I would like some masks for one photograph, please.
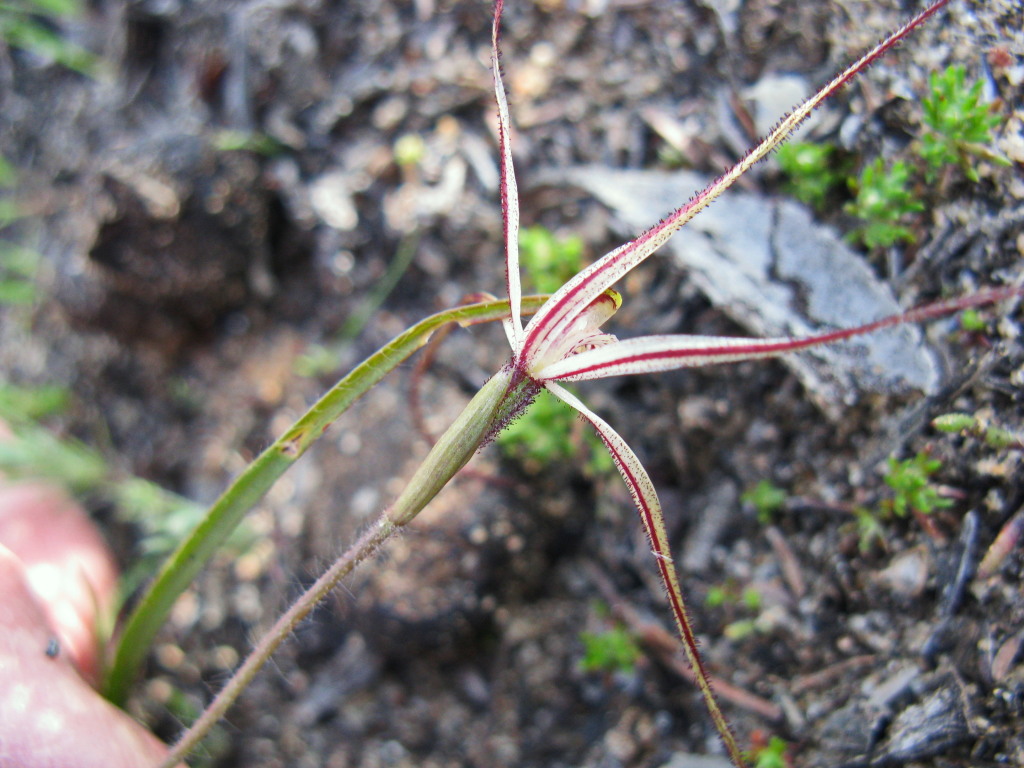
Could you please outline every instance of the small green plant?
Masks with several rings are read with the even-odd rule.
[[[739,590],[735,584],[727,583],[723,585],[714,585],[710,587],[705,598],[705,604],[712,608],[731,606],[740,607],[744,612],[756,614],[760,611],[762,603],[761,593],[755,588],[749,587]],[[748,616],[728,623],[723,630],[723,635],[733,640],[741,640],[759,632],[765,631],[765,626],[757,616]]]
[[[8,0],[0,5],[0,37],[9,45],[51,60],[71,70],[87,75],[94,75],[98,68],[98,59],[90,52],[64,38],[52,28],[52,21],[64,18],[72,18],[81,14],[81,6],[78,0]]]
[[[786,492],[769,481],[762,478],[753,488],[749,489],[740,497],[742,502],[750,505],[756,510],[758,522],[764,524],[770,523],[774,514],[784,507],[787,497]]]
[[[40,254],[33,250],[17,244],[0,241],[0,305],[13,306],[26,306],[35,303],[37,296],[36,274],[41,260]]]
[[[870,509],[862,506],[855,506],[852,510],[855,518],[855,522],[858,535],[858,547],[861,553],[868,553],[876,543],[884,547],[886,542],[885,530],[877,514]]]
[[[34,421],[61,413],[66,409],[70,401],[70,393],[66,388],[54,385],[45,385],[33,387],[15,385],[0,380],[0,417],[8,421],[30,420]]]
[[[789,768],[790,764],[787,754],[788,742],[780,737],[772,736],[766,745],[755,748],[746,753],[747,759],[751,761],[755,768]]]
[[[755,611],[760,609],[761,601],[761,595],[754,587],[747,587],[741,590],[734,582],[709,586],[705,599],[706,606],[714,608],[732,605],[741,605],[746,609]]]
[[[827,144],[796,143],[782,146],[777,153],[780,166],[789,179],[789,190],[796,198],[819,209],[844,179],[855,196],[843,209],[864,222],[851,233],[848,239],[861,242],[870,249],[888,247],[899,242],[913,243],[915,238],[911,230],[903,224],[907,216],[924,210],[923,204],[909,187],[912,169],[906,162],[896,162],[888,169],[881,157],[864,167],[859,177],[846,178],[845,169],[836,166],[837,147]],[[964,66],[951,66],[941,72],[933,72],[929,79],[929,94],[922,99],[924,133],[916,148],[925,165],[924,181],[933,182],[941,169],[953,163],[959,164],[969,179],[978,182],[978,174],[971,162],[973,157],[980,157],[1007,166],[1010,161],[988,148],[992,141],[992,131],[1003,119],[981,100],[981,80],[967,87]]]
[[[939,431],[947,433],[956,433],[968,431],[973,431],[978,425],[978,421],[976,417],[970,414],[953,412],[937,416],[932,422],[932,426]]]
[[[5,475],[16,478],[44,477],[56,481],[74,491],[85,493],[94,488],[103,481],[106,475],[106,465],[96,453],[78,443],[60,440],[42,428],[32,429],[25,428],[18,431],[13,439],[6,440],[0,443],[0,469]]]
[[[910,513],[928,515],[938,509],[950,507],[953,503],[950,499],[943,497],[931,481],[932,476],[942,470],[941,460],[931,458],[926,452],[920,452],[913,457],[902,460],[892,457],[888,459],[884,482],[893,492],[892,498],[883,499],[875,510],[862,506],[854,506],[852,510],[855,519],[860,551],[864,553],[869,552],[876,543],[885,548],[886,534],[882,521],[894,517],[905,517]]]
[[[987,330],[987,324],[981,313],[976,310],[965,310],[960,317],[960,326],[964,331],[977,333]]]
[[[883,480],[894,492],[894,497],[886,502],[886,508],[897,516],[904,517],[911,511],[922,514],[929,514],[938,509],[946,508],[952,505],[952,501],[942,496],[939,491],[931,482],[931,477],[941,470],[942,464],[940,460],[931,458],[926,452],[920,452],[913,457],[901,461],[893,457],[888,458],[888,469]]]
[[[712,608],[720,607],[726,604],[729,600],[729,592],[725,587],[718,585],[714,585],[708,589],[705,599],[705,605]]]
[[[1009,161],[987,149],[992,140],[991,131],[1001,122],[1001,116],[993,113],[989,105],[981,102],[982,81],[978,80],[971,86],[966,85],[966,68],[954,64],[941,72],[932,72],[929,78],[930,94],[922,100],[923,122],[928,129],[922,137],[919,153],[927,166],[926,175],[931,181],[945,165],[957,163],[971,181],[978,181],[978,174],[971,162],[971,156],[982,156],[1008,166]]]
[[[865,167],[858,179],[849,181],[856,198],[846,205],[843,210],[865,222],[848,235],[848,239],[859,240],[870,249],[888,247],[900,241],[911,243],[916,240],[910,229],[900,223],[906,216],[924,210],[924,206],[907,187],[910,176],[910,168],[905,162],[896,162],[887,170],[881,157]]]
[[[591,455],[586,467],[589,476],[596,476],[608,473],[614,469],[614,464],[602,447],[599,439],[589,431],[582,431],[577,439],[573,434],[574,412],[553,396],[542,391],[531,409],[519,419],[511,423],[495,440],[505,455],[538,467],[572,458],[579,452],[581,446],[585,446]]]
[[[577,236],[559,237],[543,226],[536,225],[524,229],[520,234],[520,255],[526,278],[538,293],[553,293],[581,269],[584,246],[582,239]]]
[[[788,190],[799,200],[818,209],[822,208],[831,194],[843,185],[846,177],[842,168],[838,167],[836,160],[837,151],[835,146],[827,143],[796,142],[781,146],[777,152],[777,156],[780,167],[789,179]]]
[[[422,137],[418,134],[411,133],[402,135],[393,145],[393,158],[400,167],[412,167],[421,163],[426,155],[427,147]]]
[[[942,462],[923,451],[910,458],[902,460],[892,457],[888,458],[884,482],[893,492],[892,496],[881,501],[876,511],[858,505],[852,508],[858,533],[860,550],[867,553],[876,542],[885,546],[886,536],[882,521],[894,517],[905,517],[909,514],[924,515],[952,506],[953,501],[943,496],[938,488],[932,482],[932,477],[942,470]],[[967,431],[986,439],[984,427],[976,417],[961,413],[949,413],[935,419],[932,423],[938,431],[949,433]],[[1007,440],[1009,445],[1016,443],[1012,435],[1001,429],[992,429],[992,444]]]
[[[571,433],[573,421],[571,410],[566,408],[558,399],[546,393],[541,393],[530,411],[514,422],[497,438],[497,443],[506,455],[542,464],[568,459],[575,455],[576,449]]]
[[[0,305],[26,305],[34,303],[36,299],[35,277],[41,258],[37,252],[16,243],[0,239]],[[17,202],[9,197],[2,197],[0,201],[0,232],[19,219],[23,218],[24,214]],[[17,171],[4,157],[0,155],[0,189],[11,190],[17,186]]]
[[[1022,444],[1020,440],[1009,431],[1000,427],[987,423],[976,415],[954,412],[941,415],[932,420],[932,425],[936,430],[946,433],[965,433],[979,437],[991,448],[1000,449]]]
[[[280,155],[285,147],[276,139],[265,133],[233,129],[223,129],[216,132],[212,138],[212,146],[219,151],[245,151],[269,157],[274,157]]]
[[[623,626],[616,626],[605,631],[596,633],[581,632],[579,636],[584,646],[584,654],[580,661],[580,668],[586,672],[604,672],[609,673],[620,672],[632,675],[643,653],[632,636]]]

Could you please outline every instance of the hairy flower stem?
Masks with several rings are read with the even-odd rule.
[[[160,764],[160,768],[173,768],[181,763],[189,754],[209,733],[280,645],[319,602],[326,597],[339,581],[370,555],[397,531],[398,527],[383,514],[379,519],[280,617],[260,641],[203,713],[177,741],[164,761]]]
[[[226,712],[280,645],[320,601],[348,574],[419,513],[476,452],[531,403],[539,390],[538,385],[511,366],[506,366],[483,386],[430,451],[398,498],[358,540],[309,588],[296,600],[263,637],[206,710],[180,738],[160,768],[177,766],[205,737]]]

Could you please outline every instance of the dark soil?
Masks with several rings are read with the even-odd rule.
[[[59,428],[102,449],[112,463],[206,504],[341,373],[399,331],[470,292],[503,290],[487,3],[438,0],[176,2],[97,0],[62,32],[105,57],[105,74],[89,80],[12,49],[0,55],[0,151],[21,170],[17,195],[38,214],[17,229],[45,254],[47,298],[28,316],[3,308],[0,357],[11,381],[68,384],[78,404]],[[659,489],[708,667],[737,690],[724,707],[745,745],[784,737],[792,766],[987,766],[1024,764],[1023,560],[1016,545],[986,574],[977,569],[999,532],[1020,526],[1024,359],[1018,309],[985,312],[987,331],[971,334],[937,323],[931,336],[947,371],[938,394],[897,397],[866,393],[831,421],[781,363],[756,363],[579,387],[585,398],[635,447]],[[252,685],[209,746],[208,764],[220,766],[698,766],[694,753],[722,754],[712,725],[671,641],[671,621],[639,523],[618,476],[591,471],[580,424],[577,460],[547,466],[487,450],[405,535],[319,609]],[[714,174],[752,143],[744,92],[769,74],[795,73],[819,84],[910,12],[893,2],[523,0],[506,9],[503,64],[510,95],[524,222],[584,236],[590,260],[618,244],[609,213],[571,188],[533,187],[530,177],[567,164],[664,169],[667,160]],[[178,606],[130,706],[166,739],[207,702],[254,639],[396,493],[427,450],[409,415],[410,364],[352,409],[251,514],[249,550],[217,559]],[[909,159],[929,71],[961,62],[1006,118],[997,148],[1017,161],[1008,168],[981,161],[976,185],[955,169],[919,193],[930,207],[912,222],[919,243],[865,256],[905,303],[1020,280],[1024,230],[1022,10],[1017,0],[955,4],[836,100],[818,131],[857,161]],[[674,266],[657,258],[622,286],[627,300],[615,332],[743,333]],[[428,426],[439,432],[507,354],[501,328],[475,328],[450,334],[421,382]],[[893,494],[883,482],[884,459],[924,451],[944,462],[934,480],[953,503],[928,518],[884,520],[882,540],[860,548],[854,508],[874,509]],[[332,344],[404,244],[416,247],[411,265],[356,338],[341,346],[335,371],[312,379],[295,373],[300,355],[314,344]],[[623,621],[646,651],[634,668],[612,672],[583,672],[581,632],[604,633]],[[950,410],[970,413],[1016,437],[1009,447],[933,430],[929,420]],[[786,491],[786,503],[765,523],[739,496],[764,478]],[[126,566],[134,560],[133,530],[96,503]],[[426,149],[417,169],[397,167],[392,147],[406,135],[420,136]],[[760,606],[704,606],[714,587],[760,593]],[[767,195],[784,194],[778,174],[766,164],[744,184]],[[267,152],[222,148],[238,134],[264,136]],[[827,222],[849,230],[838,199]],[[670,147],[664,125],[680,130]]]

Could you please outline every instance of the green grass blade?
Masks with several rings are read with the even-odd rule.
[[[361,363],[314,404],[300,419],[248,466],[210,508],[204,519],[170,557],[125,623],[106,681],[105,695],[114,702],[123,701],[159,629],[165,621],[175,601],[248,512],[273,484],[352,403],[374,386],[388,373],[426,343],[435,330],[451,321],[466,325],[502,319],[510,314],[508,301],[493,300],[451,309],[432,315],[401,334]],[[536,312],[547,296],[523,298],[523,312]]]

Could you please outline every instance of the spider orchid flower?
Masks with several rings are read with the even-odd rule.
[[[497,425],[498,430],[544,388],[579,412],[594,428],[609,451],[632,496],[648,536],[686,654],[711,715],[733,762],[743,766],[743,757],[710,688],[673,563],[660,504],[649,475],[620,434],[560,384],[630,374],[643,374],[685,367],[771,357],[864,334],[888,326],[939,317],[967,307],[994,302],[1020,293],[1019,289],[998,289],[951,301],[941,302],[854,328],[833,331],[805,338],[731,338],[684,335],[650,336],[621,341],[599,329],[621,305],[621,297],[611,286],[648,257],[751,167],[778,146],[825,99],[944,6],[948,0],[938,0],[907,22],[781,121],[763,141],[732,168],[659,223],[578,273],[548,299],[524,327],[522,318],[518,250],[519,210],[511,150],[509,109],[499,67],[499,34],[503,0],[496,0],[492,32],[492,58],[497,105],[501,168],[501,196],[506,256],[506,284],[511,310],[504,327],[514,356],[508,365],[491,383],[514,390],[521,404],[506,408]]]
[[[661,334],[622,341],[600,329],[621,305],[621,296],[611,287],[655,252],[679,229],[787,138],[800,123],[828,97],[938,11],[949,1],[937,0],[889,36],[786,117],[758,146],[692,199],[651,228],[579,272],[550,297],[524,326],[518,257],[519,210],[517,184],[512,162],[509,107],[499,68],[499,35],[503,0],[495,0],[492,30],[492,58],[498,115],[501,205],[503,216],[509,314],[503,322],[513,358],[483,386],[432,449],[386,514],[387,525],[396,528],[409,523],[476,452],[526,409],[543,388],[575,409],[592,425],[610,453],[631,494],[651,544],[685,652],[707,706],[731,759],[740,767],[745,762],[715,697],[701,659],[672,558],[660,503],[649,474],[620,434],[560,383],[772,357],[830,343],[902,323],[915,323],[1022,294],[1019,288],[992,289],[961,298],[931,304],[864,325],[801,338],[736,338]]]

